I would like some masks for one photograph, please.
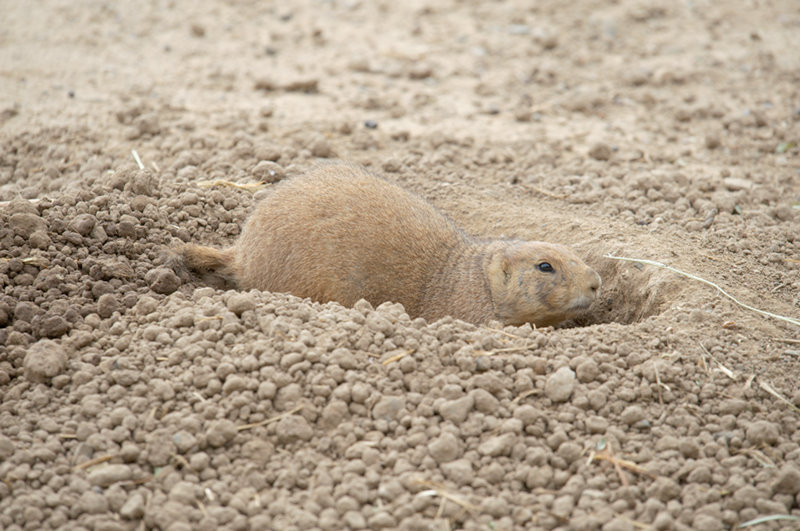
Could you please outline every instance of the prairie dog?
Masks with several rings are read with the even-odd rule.
[[[177,249],[186,267],[198,273],[220,276],[240,289],[256,289],[288,293],[322,302],[335,301],[350,307],[363,298],[376,306],[385,301],[401,302],[409,315],[431,321],[448,315],[479,325],[495,318],[507,325],[520,325],[529,322],[539,327],[553,325],[586,309],[596,299],[602,279],[568,247],[545,242],[475,238],[466,234],[427,201],[355,165],[338,163],[321,165],[304,174],[281,182],[257,205],[234,246],[223,250],[186,243]]]

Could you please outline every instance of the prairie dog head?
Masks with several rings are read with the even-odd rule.
[[[520,325],[529,322],[539,327],[554,325],[577,314],[590,306],[597,297],[602,282],[598,273],[585,264],[570,248],[561,245],[542,242],[509,242],[507,246],[496,250],[490,260],[487,272],[497,319],[508,325]]]

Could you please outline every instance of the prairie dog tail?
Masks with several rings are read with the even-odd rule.
[[[229,289],[237,287],[235,272],[233,267],[234,261],[233,248],[221,250],[215,248],[191,244],[182,244],[174,250],[181,259],[183,267],[194,273],[205,283],[218,289]]]

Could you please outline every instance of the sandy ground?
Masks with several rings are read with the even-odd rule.
[[[774,518],[750,529],[797,529],[800,512],[800,108],[800,12],[795,0],[710,2],[579,1],[561,2],[160,1],[118,2],[44,0],[1,3],[0,60],[0,528],[7,529],[604,529],[728,529],[764,516]],[[270,293],[223,291],[180,279],[161,262],[162,250],[182,240],[229,246],[262,191],[203,182],[221,180],[246,186],[303,172],[322,157],[355,161],[426,197],[473,234],[550,240],[572,245],[604,278],[602,298],[588,315],[557,329],[477,327],[449,319],[433,323],[410,319],[398,305],[344,307]],[[745,310],[708,285],[649,265],[611,260],[607,254],[655,260],[712,281],[743,303],[796,320],[791,322]]]

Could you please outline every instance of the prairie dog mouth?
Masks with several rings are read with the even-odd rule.
[[[569,307],[569,310],[582,310],[586,309],[594,302],[594,298],[586,295],[580,295],[573,300]]]

